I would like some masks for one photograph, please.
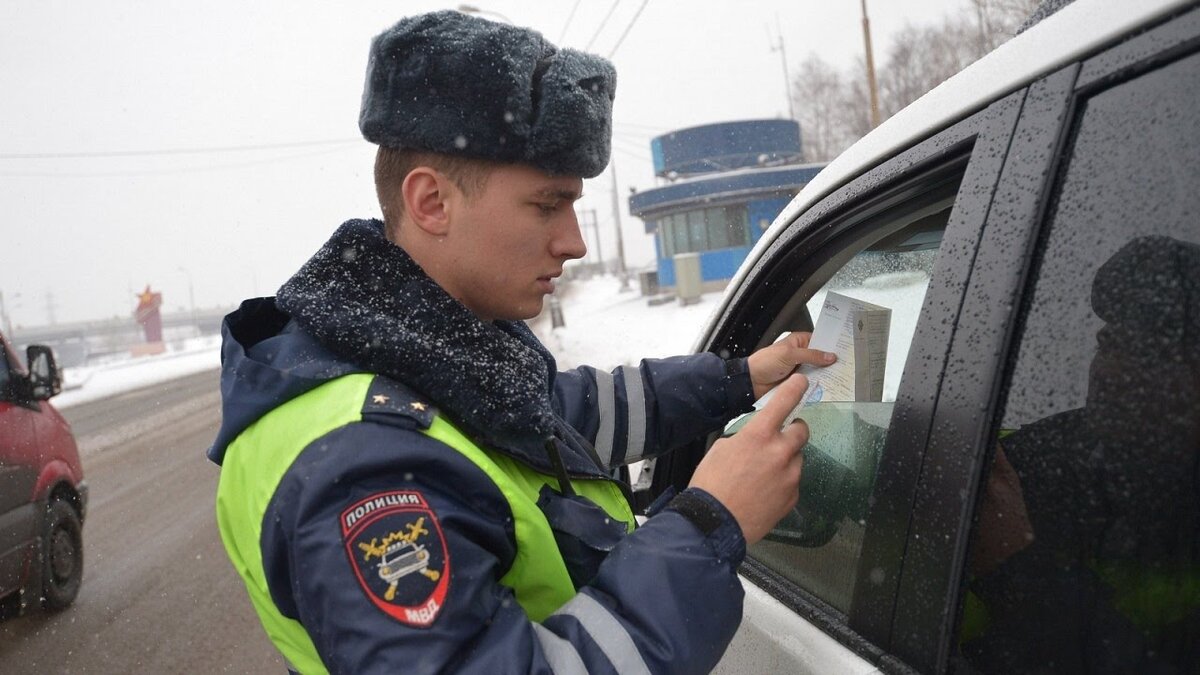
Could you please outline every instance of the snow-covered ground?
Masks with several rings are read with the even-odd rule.
[[[548,311],[530,324],[533,330],[556,357],[560,370],[586,365],[608,370],[620,365],[634,365],[641,359],[689,353],[701,327],[718,304],[720,293],[704,294],[699,303],[683,306],[674,301],[652,307],[636,290],[621,292],[619,279],[605,276],[583,281],[573,281],[555,291],[561,303],[565,326],[552,330]]]
[[[159,355],[112,360],[101,365],[67,368],[63,370],[64,391],[52,400],[55,407],[62,409],[199,372],[218,368],[220,363],[220,336],[206,336],[187,340],[178,345],[170,345],[167,352]]]
[[[600,277],[585,281],[573,281],[559,289],[566,327],[552,330],[548,313],[531,323],[534,330],[555,355],[563,369],[583,364],[609,369],[635,363],[641,358],[687,353],[700,327],[716,305],[718,293],[706,294],[698,304],[682,307],[676,301],[652,308],[636,291],[619,292],[619,280],[612,277]],[[191,339],[161,355],[117,360],[102,365],[64,369],[64,391],[52,401],[60,409],[219,367],[220,336]]]
[[[608,370],[617,366],[636,364],[639,359],[689,353],[702,325],[718,305],[720,293],[705,293],[699,303],[682,307],[676,300],[652,307],[636,290],[621,292],[619,280],[612,276],[564,283],[556,292],[561,304],[565,326],[552,330],[548,311],[530,323],[532,329],[556,356],[561,370],[585,364]],[[190,339],[162,355],[114,361],[103,365],[64,370],[65,391],[54,399],[55,406],[64,408],[206,370],[219,368],[219,336]],[[870,284],[844,292],[867,301],[894,308],[886,391],[892,399],[923,294],[924,278],[898,281],[893,278],[873,289]],[[822,292],[808,303],[814,312],[821,306]]]

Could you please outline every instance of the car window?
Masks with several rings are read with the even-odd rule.
[[[1200,660],[1200,334],[1200,198],[1193,180],[1200,171],[1200,124],[1194,96],[1200,89],[1200,55],[1193,55],[1094,95],[1081,107],[1069,158],[1052,201],[1031,291],[1021,313],[1015,362],[1011,369],[990,470],[985,473],[971,539],[959,630],[959,657],[980,672],[1191,672]]]
[[[769,329],[771,334],[782,335],[792,329],[808,329],[818,317],[827,295],[832,292],[890,310],[889,338],[887,342],[882,395],[824,396],[820,401],[806,406],[800,414],[811,428],[798,504],[764,540],[750,547],[750,555],[842,613],[849,612],[865,530],[869,500],[891,420],[893,406],[924,297],[954,201],[960,175],[942,184],[937,191],[893,208],[859,228],[833,250],[819,254],[828,260],[806,283],[802,284]],[[726,433],[734,433],[750,416],[732,423]]]

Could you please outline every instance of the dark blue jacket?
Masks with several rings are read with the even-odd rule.
[[[225,320],[222,359],[223,425],[208,457],[220,465],[228,445],[249,425],[283,403],[343,374],[368,371],[437,406],[420,412],[402,405],[337,429],[311,443],[289,467],[263,520],[261,544],[271,597],[284,614],[304,625],[327,667],[334,672],[560,672],[574,664],[593,672],[703,672],[715,666],[741,619],[742,589],[735,570],[746,552],[741,532],[724,507],[703,492],[690,490],[617,543],[574,600],[539,624],[530,621],[500,580],[518,553],[507,501],[487,476],[459,453],[420,432],[436,409],[472,438],[546,474],[555,473],[544,443],[551,436],[570,477],[608,480],[613,467],[663,453],[717,429],[733,415],[751,407],[752,389],[744,360],[724,361],[711,353],[649,361],[608,373],[586,368],[556,374],[553,359],[521,322],[482,323],[428,279],[402,250],[383,239],[379,221],[350,221],[271,299],[249,300]],[[348,558],[339,521],[346,509],[373,494],[399,490],[420,493],[434,515],[453,570],[446,599],[431,625],[420,627],[395,619],[374,606]]]

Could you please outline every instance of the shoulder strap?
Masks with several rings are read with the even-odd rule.
[[[415,425],[422,430],[429,428],[438,412],[437,408],[424,397],[418,394],[399,382],[383,375],[375,375],[364,397],[361,411],[362,419],[388,424],[407,426]]]

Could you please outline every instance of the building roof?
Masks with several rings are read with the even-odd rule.
[[[704,175],[676,182],[666,186],[649,189],[633,194],[629,200],[630,211],[633,215],[644,218],[680,210],[707,202],[726,201],[766,194],[789,192],[794,191],[813,179],[822,170],[823,164],[809,164],[747,169]]]

